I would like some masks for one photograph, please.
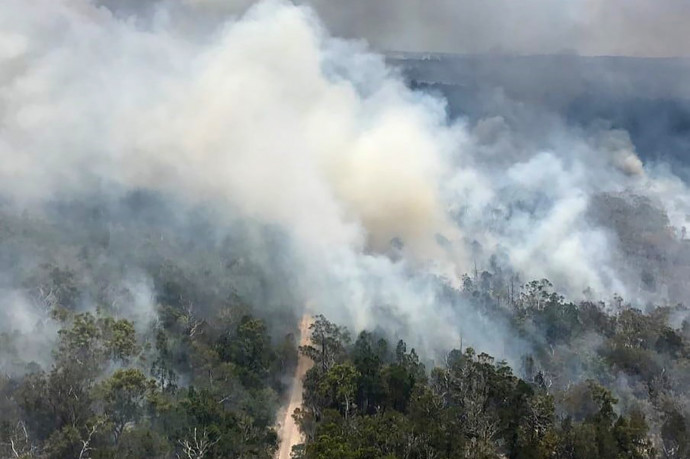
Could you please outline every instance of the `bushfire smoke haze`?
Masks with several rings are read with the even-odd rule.
[[[677,57],[690,55],[690,33],[686,26],[690,13],[690,5],[682,0],[663,0],[652,2],[641,0],[528,0],[524,1],[500,0],[487,1],[479,0],[350,0],[343,2],[332,0],[299,0],[291,3],[313,7],[332,34],[355,39],[364,39],[378,50],[423,52],[483,53],[488,52],[530,54],[576,53],[582,55],[615,55],[645,57]],[[159,20],[174,20],[191,31],[203,15],[205,21],[213,21],[241,13],[256,2],[252,0],[151,0],[144,2],[133,0],[98,0],[124,17],[155,17]],[[190,10],[198,13],[196,18],[189,19]]]
[[[550,278],[558,289],[577,299],[587,290],[607,298],[617,293],[637,302],[668,298],[668,289],[642,287],[640,277],[647,267],[631,261],[618,227],[597,213],[619,196],[642,196],[660,213],[664,247],[681,238],[690,200],[686,184],[661,162],[642,162],[627,131],[604,124],[572,126],[559,114],[523,105],[495,92],[487,95],[489,113],[450,116],[446,101],[435,92],[409,89],[402,72],[370,49],[382,50],[543,53],[566,51],[599,55],[678,56],[687,55],[689,6],[683,1],[654,2],[655,17],[648,14],[646,2],[552,1],[508,2],[342,2],[315,0],[313,7],[274,0],[243,4],[216,1],[122,2],[75,0],[5,0],[0,11],[0,190],[7,213],[36,212],[60,202],[78,202],[105,195],[116,200],[140,189],[159,193],[172,203],[179,220],[198,207],[209,210],[220,234],[231,231],[230,222],[242,221],[249,227],[237,244],[250,246],[263,236],[255,228],[271,226],[287,238],[284,250],[256,256],[264,267],[280,261],[290,281],[280,285],[287,300],[358,328],[375,326],[409,335],[409,341],[425,350],[445,349],[461,337],[495,355],[508,357],[514,338],[495,321],[462,305],[444,303],[439,286],[459,286],[461,275],[492,265],[519,273],[522,279]],[[5,315],[16,317],[25,301],[13,294],[4,300]],[[12,264],[3,265],[5,288],[14,292]],[[358,38],[354,42],[330,36],[330,28],[336,35]],[[676,97],[686,89],[679,82]]]

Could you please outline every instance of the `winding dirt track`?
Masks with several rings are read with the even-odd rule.
[[[302,381],[307,371],[312,367],[313,363],[310,359],[300,354],[294,376],[288,405],[281,412],[278,417],[278,433],[280,441],[280,446],[275,456],[276,459],[290,459],[290,454],[293,446],[303,442],[303,438],[301,433],[292,416],[293,412],[302,405],[302,398],[303,388]],[[300,345],[305,345],[309,344],[310,333],[309,328],[313,321],[311,315],[304,315],[300,323]]]

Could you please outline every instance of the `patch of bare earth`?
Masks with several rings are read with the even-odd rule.
[[[292,416],[296,408],[300,408],[302,404],[303,386],[303,379],[307,371],[311,368],[313,364],[312,360],[307,357],[300,354],[298,358],[298,362],[295,370],[293,381],[287,406],[283,408],[278,416],[278,432],[280,443],[279,448],[275,456],[276,459],[290,459],[292,447],[303,442],[303,436],[294,420]],[[304,315],[300,323],[300,345],[305,345],[309,344],[310,332],[309,328],[314,319],[309,315]]]

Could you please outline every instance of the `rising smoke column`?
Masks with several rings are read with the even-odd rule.
[[[290,239],[294,288],[304,303],[310,301],[333,319],[359,328],[376,326],[410,336],[409,342],[430,351],[454,345],[459,336],[495,355],[506,355],[513,339],[496,321],[462,305],[445,303],[439,294],[439,282],[457,286],[461,274],[485,265],[492,254],[500,252],[525,279],[547,277],[576,298],[587,286],[602,294],[628,293],[626,280],[619,277],[611,234],[584,218],[593,193],[634,188],[661,196],[677,182],[656,180],[643,170],[625,136],[605,131],[595,138],[562,126],[552,131],[550,148],[515,147],[520,137],[496,119],[481,126],[448,121],[443,100],[407,89],[400,77],[362,44],[330,38],[311,9],[279,1],[260,2],[242,15],[199,34],[199,27],[190,29],[195,7],[187,5],[184,25],[162,4],[149,21],[123,16],[85,0],[8,0],[0,13],[0,193],[20,209],[39,205],[53,199],[76,200],[95,191],[116,196],[130,190],[156,190],[188,205],[212,208],[220,216],[278,227]]]
[[[303,295],[340,317],[363,326],[372,323],[371,308],[376,304],[393,305],[407,316],[421,315],[420,307],[432,313],[433,288],[425,281],[406,283],[416,267],[432,263],[437,270],[450,270],[462,256],[462,250],[442,250],[435,241],[438,233],[457,239],[460,231],[452,225],[444,209],[439,187],[458,133],[446,124],[442,102],[407,90],[400,79],[392,77],[380,57],[366,53],[361,45],[328,39],[310,10],[281,2],[264,2],[210,34],[205,40],[187,40],[174,24],[154,24],[142,29],[135,21],[123,20],[85,1],[47,1],[30,4],[13,0],[2,12],[3,43],[1,180],[3,195],[21,206],[33,206],[50,199],[77,199],[93,191],[116,194],[135,189],[154,189],[193,205],[207,205],[241,218],[282,228],[291,238],[298,254],[296,282],[304,289]],[[396,263],[380,254],[394,237],[404,242],[404,258]],[[426,314],[431,322],[445,323],[438,314]],[[454,336],[454,325],[447,325],[446,337]]]

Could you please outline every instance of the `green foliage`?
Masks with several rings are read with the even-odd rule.
[[[64,326],[60,331],[54,366],[47,372],[39,371],[26,375],[9,390],[17,406],[17,424],[1,424],[0,436],[29,454],[40,454],[46,457],[108,459],[123,457],[271,458],[277,446],[277,437],[273,427],[283,367],[274,364],[277,353],[263,321],[246,314],[237,320],[219,320],[217,329],[205,325],[193,333],[189,323],[200,324],[205,323],[187,310],[187,326],[179,327],[179,321],[170,322],[154,332],[154,346],[143,346],[132,322],[99,314],[84,313],[76,314],[66,311],[62,316]],[[176,384],[181,373],[194,385],[182,389]],[[351,391],[344,394],[339,387],[335,392],[338,400],[354,398]],[[283,366],[293,366],[289,352],[283,349]],[[151,377],[147,376],[146,360],[151,361]]]
[[[275,351],[272,349],[265,323],[261,320],[244,315],[237,326],[234,334],[222,336],[216,348],[218,355],[222,361],[233,363],[241,372],[240,376],[246,385],[251,385],[259,382],[267,376],[276,357]]]
[[[138,349],[134,324],[127,320],[111,321],[107,320],[104,332],[105,338],[105,345],[112,359],[120,362],[124,364],[128,363],[130,358],[135,355]]]
[[[312,344],[300,347],[300,351],[314,361],[318,370],[324,374],[329,368],[337,363],[341,362],[345,355],[345,350],[350,341],[350,336],[348,331],[344,328],[329,322],[324,316],[320,315],[315,317],[315,321],[310,327],[311,338]]]
[[[318,365],[305,377],[305,400],[310,401],[294,417],[307,435],[307,443],[296,450],[296,457],[308,459],[321,458],[494,458],[505,457],[525,459],[568,458],[578,459],[653,458],[656,454],[648,435],[648,426],[644,415],[637,409],[624,416],[616,413],[617,400],[610,390],[593,380],[580,384],[568,398],[559,393],[559,400],[568,400],[574,405],[584,403],[585,408],[576,410],[579,422],[567,415],[558,415],[556,399],[549,391],[543,375],[539,372],[534,382],[527,382],[514,375],[509,366],[471,348],[450,351],[445,366],[433,368],[428,377],[415,352],[400,340],[393,355],[386,354],[387,345],[365,331],[350,348],[333,338],[330,349],[340,349],[338,362],[327,366],[325,371]],[[312,337],[312,345],[301,348],[304,355],[319,359],[323,357],[322,346],[323,334]],[[686,425],[679,421],[667,428],[668,436],[678,440]],[[321,330],[339,331],[337,335],[346,336],[346,332],[320,317]],[[535,287],[542,311],[550,308],[551,294],[542,299],[538,283]],[[568,403],[561,403],[560,409],[566,408]]]
[[[95,388],[96,398],[102,402],[104,412],[108,415],[109,420],[114,424],[114,435],[119,437],[128,423],[139,421],[143,414],[147,395],[156,389],[155,382],[148,379],[139,369],[118,370],[108,379]]]
[[[47,456],[53,458],[79,458],[82,448],[81,442],[82,438],[81,432],[75,427],[71,425],[67,425],[58,430],[53,432],[46,442],[44,449]]]
[[[322,377],[319,384],[318,390],[322,399],[328,400],[328,406],[340,406],[346,419],[352,408],[354,408],[354,398],[357,387],[357,381],[360,376],[353,364],[348,362],[341,364],[337,364],[331,367]]]
[[[306,435],[306,442],[294,451],[297,458],[521,458],[690,458],[687,400],[690,323],[677,324],[688,312],[681,306],[650,307],[644,311],[632,309],[618,296],[609,305],[588,301],[576,304],[559,295],[546,278],[519,287],[516,274],[496,271],[462,277],[463,289],[441,288],[451,305],[463,301],[515,332],[529,352],[517,374],[505,363],[470,347],[450,351],[443,365],[427,369],[414,349],[370,332],[361,332],[352,344],[349,331],[319,315],[311,327],[312,341],[298,350],[316,363],[304,380],[304,405],[294,416]],[[108,282],[87,287],[76,269],[57,262],[38,267],[25,285],[50,308],[50,317],[61,326],[52,364],[41,368],[35,363],[18,376],[0,376],[0,457],[112,458],[127,457],[271,458],[278,444],[273,422],[285,384],[284,375],[293,371],[298,352],[294,336],[270,336],[268,322],[257,316],[224,284],[227,272],[221,271],[211,281],[192,264],[183,267],[185,257],[162,256],[146,268],[155,283],[157,320],[146,331],[109,305]],[[0,345],[12,359],[21,351],[13,333],[0,335]],[[200,257],[221,266],[233,265],[212,249]],[[86,298],[94,299],[96,312],[77,312]],[[80,262],[93,267],[88,254],[79,254]],[[257,290],[266,288],[260,278]]]
[[[125,430],[120,437],[117,445],[113,451],[113,458],[135,459],[142,458],[161,459],[170,457],[171,446],[165,436],[152,430],[143,428]]]

